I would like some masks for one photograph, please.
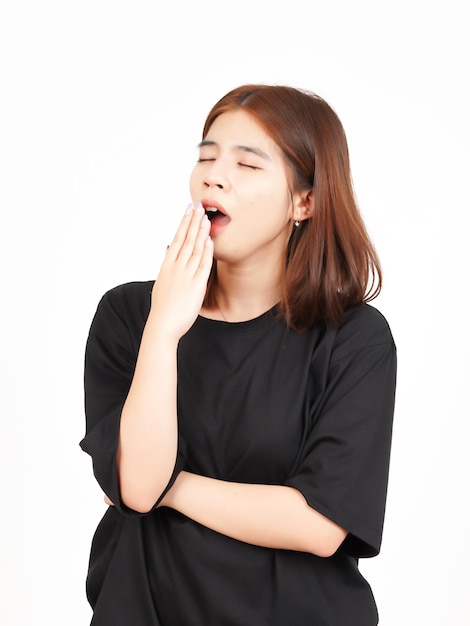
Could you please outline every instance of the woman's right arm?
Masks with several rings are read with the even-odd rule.
[[[121,497],[124,504],[131,509],[143,513],[151,510],[167,486],[175,466],[178,438],[177,415],[177,349],[179,340],[193,324],[200,310],[205,293],[213,256],[213,246],[209,236],[209,222],[201,206],[187,211],[167,252],[152,292],[151,308],[144,330],[131,386],[121,414],[120,431],[117,464]]]

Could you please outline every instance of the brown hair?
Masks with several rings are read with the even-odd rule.
[[[382,278],[379,260],[367,233],[356,203],[351,178],[347,140],[339,118],[329,105],[316,94],[286,86],[258,85],[244,85],[229,92],[216,103],[207,117],[203,131],[204,139],[215,119],[223,113],[242,108],[259,123],[281,149],[293,174],[293,191],[314,190],[315,206],[312,216],[293,229],[287,248],[280,311],[289,326],[300,332],[316,323],[327,323],[337,327],[344,321],[346,310],[376,297],[380,291]],[[215,306],[216,268],[214,263],[206,294],[205,306]]]

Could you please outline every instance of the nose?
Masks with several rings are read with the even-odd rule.
[[[206,171],[203,178],[203,184],[206,189],[211,188],[217,188],[222,190],[228,188],[228,180],[226,174],[222,171],[220,163],[214,161],[211,165]]]
[[[215,182],[207,179],[205,180],[204,181],[204,187],[207,188],[216,187],[220,189],[224,189],[224,185],[220,182]]]

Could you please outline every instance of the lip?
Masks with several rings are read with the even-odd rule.
[[[215,237],[224,231],[225,229],[231,221],[231,218],[224,207],[217,202],[209,199],[202,199],[201,203],[204,209],[211,207],[215,208],[218,212],[215,217],[211,217],[210,233],[210,237]]]
[[[203,199],[202,198],[201,203],[204,209],[208,207],[212,207],[216,208],[219,212],[228,217],[230,217],[230,216],[226,209],[216,201],[208,199]]]

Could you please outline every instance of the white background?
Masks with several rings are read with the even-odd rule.
[[[310,1],[120,0],[0,0],[0,232],[1,314],[0,622],[6,625],[86,626],[90,618],[84,587],[91,536],[105,508],[87,456],[77,446],[84,433],[82,389],[83,352],[89,325],[101,294],[118,283],[155,278],[166,245],[189,200],[187,183],[204,117],[213,103],[229,89],[245,82],[283,83],[316,91],[336,109],[347,131],[358,202],[384,266],[384,289],[376,304],[389,320],[398,346],[399,373],[390,488],[381,556],[361,564],[375,593],[383,626],[460,626],[469,625],[470,555],[468,532],[468,397],[469,375],[467,221],[469,210],[469,66],[468,27],[463,1]]]

